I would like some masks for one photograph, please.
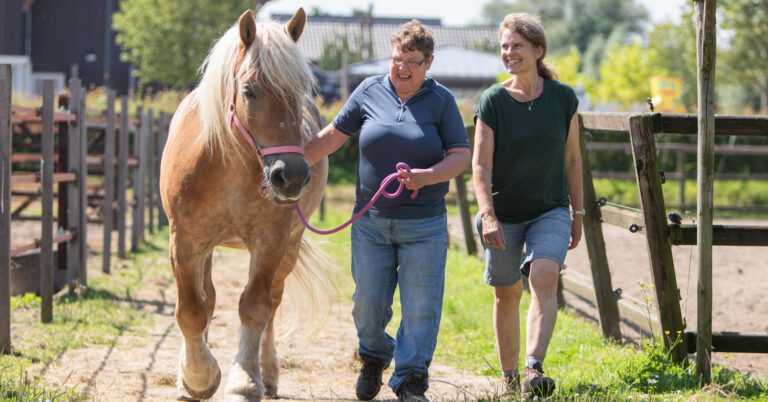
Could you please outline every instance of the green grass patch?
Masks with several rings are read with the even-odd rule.
[[[768,182],[753,180],[715,180],[713,190],[713,204],[715,208],[714,218],[768,219],[768,212],[754,211],[730,211],[718,209],[719,206],[726,207],[737,207],[768,206]],[[605,197],[608,202],[628,206],[635,208],[640,208],[640,201],[637,185],[634,180],[594,179],[595,192],[597,197]],[[679,205],[678,192],[678,181],[669,180],[661,186],[664,192],[664,199],[667,210],[672,211]],[[685,204],[690,207],[687,215],[692,219],[696,216],[695,208],[697,192],[697,184],[695,180],[686,180],[684,190]]]
[[[131,307],[127,302],[132,301],[131,292],[146,286],[152,281],[173,281],[167,257],[168,235],[167,230],[160,232],[141,245],[139,252],[133,254],[127,264],[113,264],[111,275],[105,275],[100,272],[100,266],[89,266],[89,286],[76,292],[62,291],[53,301],[53,323],[43,324],[40,320],[40,297],[31,293],[11,298],[12,340],[12,354],[0,356],[0,401],[17,401],[42,400],[75,401],[90,399],[65,386],[57,389],[38,379],[28,377],[27,370],[34,364],[50,365],[58,357],[69,350],[95,345],[115,346],[123,336],[143,336],[153,323],[152,315],[148,312]]]

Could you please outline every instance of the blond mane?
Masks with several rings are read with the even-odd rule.
[[[247,148],[240,146],[232,132],[228,116],[228,112],[236,83],[252,77],[270,94],[294,113],[295,118],[301,122],[301,109],[303,100],[308,96],[315,85],[315,80],[307,61],[299,52],[294,42],[284,30],[282,25],[272,22],[257,22],[256,27],[256,38],[248,50],[237,72],[233,75],[240,38],[238,23],[234,24],[214,45],[201,66],[202,77],[194,100],[199,107],[206,149],[209,153],[223,152],[227,161],[234,155],[243,160],[243,152],[248,152]],[[306,137],[314,134],[303,130]]]

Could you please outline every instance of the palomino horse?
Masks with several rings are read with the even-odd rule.
[[[163,154],[160,184],[163,204],[170,222],[170,259],[177,285],[178,297],[175,313],[183,338],[177,383],[184,398],[207,399],[217,391],[221,377],[219,365],[207,345],[207,329],[212,319],[216,295],[212,280],[212,252],[217,245],[247,249],[251,255],[247,283],[240,297],[239,308],[241,327],[239,352],[229,373],[226,391],[230,400],[256,400],[277,394],[278,363],[274,342],[274,315],[282,297],[286,278],[296,266],[296,274],[316,274],[321,269],[316,258],[320,253],[302,238],[303,228],[294,208],[295,202],[309,214],[318,207],[324,191],[328,171],[327,159],[310,166],[303,156],[302,146],[319,130],[320,116],[309,95],[314,82],[306,60],[299,54],[295,44],[306,24],[306,14],[300,8],[285,26],[269,23],[256,23],[250,10],[214,44],[203,66],[204,71],[200,84],[180,105],[172,120],[168,141]],[[304,281],[312,286],[317,281]]]

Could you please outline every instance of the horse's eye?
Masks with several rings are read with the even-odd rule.
[[[249,99],[253,100],[257,99],[260,93],[259,89],[255,88],[254,86],[250,84],[246,84],[243,89],[243,94]]]

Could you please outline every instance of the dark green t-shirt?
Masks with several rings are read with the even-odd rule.
[[[479,118],[494,131],[494,151],[491,189],[496,216],[502,223],[520,223],[534,218],[556,207],[568,207],[569,203],[565,180],[564,168],[565,146],[571,119],[578,108],[578,100],[572,88],[554,80],[545,79],[542,94],[531,102],[522,102],[513,98],[500,83],[483,92],[474,118]]]

